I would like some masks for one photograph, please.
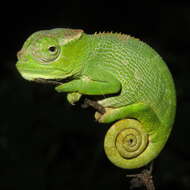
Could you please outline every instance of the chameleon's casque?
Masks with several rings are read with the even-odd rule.
[[[102,99],[98,100],[98,104],[105,108],[105,113],[96,112],[95,119],[101,123],[108,123],[115,122],[107,132],[104,145],[105,151],[110,161],[119,167],[129,169],[142,167],[150,162],[157,156],[163,148],[170,134],[174,120],[176,107],[175,89],[172,77],[165,63],[158,53],[145,43],[128,35],[113,33],[97,33],[92,35],[86,34],[81,30],[67,29],[54,29],[36,32],[27,39],[22,48],[18,53],[18,60],[16,67],[25,80],[51,82],[57,85],[55,89],[58,92],[66,92],[68,101],[73,104],[79,100],[82,95],[102,95]],[[70,80],[66,82],[60,81],[66,78]],[[106,99],[105,94],[111,95]]]

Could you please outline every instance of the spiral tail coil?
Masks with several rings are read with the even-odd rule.
[[[141,156],[145,151],[149,145],[149,136],[143,128],[142,124],[138,121],[134,119],[125,119],[119,121],[112,125],[105,136],[104,147],[106,154],[110,161],[117,166],[123,168],[137,168],[142,166],[143,159],[146,160],[145,156]],[[141,160],[139,163],[139,159]]]

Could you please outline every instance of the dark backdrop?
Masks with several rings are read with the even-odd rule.
[[[94,109],[81,109],[79,105],[74,107],[70,106],[66,101],[65,95],[56,93],[52,86],[30,83],[21,78],[15,67],[16,53],[30,34],[41,29],[48,29],[57,27],[76,28],[84,29],[86,33],[93,33],[97,31],[110,31],[126,33],[141,39],[157,50],[167,63],[173,75],[176,84],[178,104],[176,121],[172,133],[166,146],[154,163],[154,175],[157,189],[169,189],[175,188],[183,190],[190,189],[190,137],[189,115],[190,99],[189,73],[190,55],[190,4],[181,2],[177,3],[154,1],[139,1],[121,2],[117,1],[109,2],[67,0],[57,1],[50,0],[45,2],[33,1],[16,2],[10,1],[4,2],[0,8],[1,23],[0,85],[0,186],[1,190],[12,189],[42,190],[67,189],[128,189],[129,182],[125,175],[132,171],[117,168],[108,161],[103,150],[103,140],[108,126],[98,124],[94,120]]]

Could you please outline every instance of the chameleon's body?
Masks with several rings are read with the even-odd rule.
[[[81,95],[103,95],[98,104],[102,105],[106,111],[104,114],[96,113],[95,118],[102,123],[109,123],[118,120],[111,128],[108,132],[105,139],[105,150],[108,157],[115,165],[124,168],[138,168],[148,163],[156,157],[161,151],[167,140],[171,130],[175,115],[176,100],[175,95],[175,89],[171,75],[166,65],[162,59],[151,47],[137,39],[123,34],[102,33],[91,35],[85,34],[82,30],[62,29],[54,29],[34,33],[25,43],[22,49],[18,54],[18,60],[17,67],[22,76],[26,79],[31,81],[40,80],[58,80],[67,78],[71,81],[63,83],[58,81],[55,89],[59,92],[68,92],[67,100],[72,104],[80,99]],[[105,98],[105,94],[110,94],[113,96]]]

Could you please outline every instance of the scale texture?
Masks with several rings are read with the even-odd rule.
[[[158,53],[148,45],[140,40],[125,34],[111,33],[97,33],[90,35],[83,32],[83,30],[65,29],[57,28],[59,29],[45,30],[36,32],[27,39],[22,48],[18,53],[18,60],[16,67],[25,80],[56,84],[55,90],[58,92],[63,92],[67,93],[67,100],[73,105],[79,100],[82,95],[100,95],[101,98],[96,103],[105,108],[105,113],[96,112],[95,115],[96,120],[101,123],[110,123],[115,122],[106,133],[104,146],[106,154],[112,163],[119,167],[130,169],[142,167],[150,162],[159,155],[165,144],[170,134],[174,120],[176,108],[176,99],[174,83],[168,67]],[[62,79],[68,79],[67,81]]]

